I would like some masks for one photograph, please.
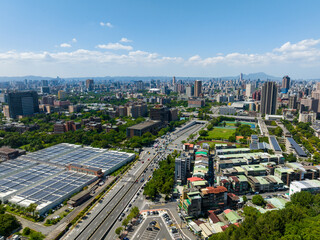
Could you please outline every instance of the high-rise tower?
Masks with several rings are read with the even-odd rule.
[[[261,114],[274,114],[276,113],[277,101],[277,87],[275,82],[267,82],[262,86],[261,99]]]

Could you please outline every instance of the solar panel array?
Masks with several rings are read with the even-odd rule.
[[[29,167],[33,165],[35,165],[35,163],[30,161],[21,159],[21,158],[16,159],[18,160],[8,160],[4,162],[1,163],[0,168],[0,178],[10,175],[11,173],[19,171],[19,169],[24,169]]]
[[[64,166],[69,165],[67,164],[75,163],[77,164],[82,163],[87,160],[101,153],[103,150],[91,148],[78,148],[76,150],[60,156],[56,158],[54,158],[48,161],[50,162],[63,165]]]
[[[25,170],[21,171],[20,172],[7,177],[0,180],[0,194],[4,196],[8,194],[11,194],[17,191],[31,186],[42,180],[60,172],[63,169],[51,166],[50,166],[43,164],[39,164]]]
[[[101,168],[104,172],[118,165],[127,160],[130,156],[129,154],[120,152],[110,151],[106,151],[100,155],[90,160],[85,162],[84,165],[90,166],[93,167]]]
[[[300,146],[296,143],[294,139],[290,137],[287,138],[290,143],[300,157],[306,157],[307,155]]]
[[[80,164],[86,167],[100,168],[107,174],[120,167],[130,159],[134,157],[134,154],[125,153],[114,151],[109,151],[101,149],[69,144],[60,144],[32,153],[31,153],[13,160],[9,160],[0,163],[0,200],[5,201],[9,201],[23,206],[27,206],[31,203],[36,203],[38,206],[37,210],[42,213],[59,204],[71,194],[82,189],[85,186],[91,183],[98,176],[92,175],[88,175],[79,172],[67,171],[66,166],[70,164]]]
[[[43,204],[47,205],[60,199],[71,193],[75,192],[77,189],[81,188],[91,182],[96,176],[86,175],[74,172],[62,172],[62,173],[39,185],[31,188],[17,195],[17,196],[21,198],[21,202],[26,200],[34,202],[39,205]]]
[[[270,136],[271,143],[275,151],[282,151],[280,146],[279,146],[278,142],[274,136]]]
[[[75,149],[75,148],[79,148],[82,146],[62,143],[63,144],[58,144],[51,147],[40,150],[39,151],[28,154],[27,157],[35,160],[46,161],[47,161],[58,156],[66,153]]]

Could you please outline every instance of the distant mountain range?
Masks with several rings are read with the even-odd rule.
[[[278,81],[282,79],[282,77],[277,77],[269,75],[263,72],[257,72],[259,73],[255,73],[243,74],[243,79],[248,80],[254,80],[258,79],[263,80],[269,80]],[[223,79],[238,79],[240,78],[240,74],[236,76],[226,77],[220,77]]]
[[[87,79],[93,79],[98,81],[101,80],[115,80],[122,81],[139,80],[148,81],[152,79],[167,80],[173,79],[172,78],[172,76],[145,76],[141,77],[137,76],[112,76],[98,77],[94,77],[90,76],[92,77],[83,77],[65,78],[62,79],[69,80],[83,81]],[[55,79],[57,78],[39,76],[35,76],[29,75],[31,76],[24,76],[10,77],[4,76],[0,77],[0,81],[2,82],[7,81],[22,81],[26,79],[29,80],[50,80]],[[282,79],[282,77],[278,77],[272,76],[262,72],[257,73],[243,74],[243,79],[249,79],[254,80],[258,79],[263,80],[269,80],[278,81]],[[240,74],[236,76],[218,77],[181,77],[177,76],[176,79],[179,80],[190,80],[190,81],[198,79],[199,80],[208,80],[213,78],[220,79],[230,80],[231,79],[238,79],[240,78]]]

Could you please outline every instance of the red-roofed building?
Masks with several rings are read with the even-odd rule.
[[[203,181],[204,179],[197,177],[191,177],[186,179],[188,180],[186,181],[190,182],[199,181]]]
[[[240,198],[236,195],[233,193],[228,193],[227,196],[227,203],[229,207],[233,209],[238,209],[236,208],[241,207],[239,206],[240,202]]]
[[[229,227],[229,226],[230,225],[225,225],[220,228],[224,231]]]
[[[222,209],[226,206],[227,202],[227,190],[226,188],[222,186],[217,186],[219,187],[208,187],[201,189],[200,196],[201,194],[202,200],[202,204],[203,210],[207,210]]]
[[[214,223],[222,222],[220,220],[214,212],[213,210],[209,210],[208,212],[209,214],[208,213],[209,222],[212,224],[216,224]]]
[[[233,211],[231,209],[227,209],[223,211],[225,212],[223,213],[227,214]]]
[[[189,143],[185,143],[183,147],[183,150],[186,151],[193,150],[194,148],[194,144]]]

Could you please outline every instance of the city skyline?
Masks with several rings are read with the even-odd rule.
[[[265,72],[277,76],[289,75],[294,79],[320,78],[320,40],[319,27],[316,23],[320,20],[316,11],[320,4],[316,1],[310,1],[308,5],[298,1],[271,1],[258,3],[251,1],[230,1],[223,3],[205,1],[200,5],[192,1],[163,1],[159,3],[143,1],[132,3],[128,1],[117,2],[109,1],[98,1],[94,4],[86,3],[56,1],[52,3],[37,1],[26,2],[20,1],[1,2],[0,31],[4,37],[0,39],[0,76],[40,75],[52,77],[119,76],[167,76],[214,77],[235,75],[241,72]]]

